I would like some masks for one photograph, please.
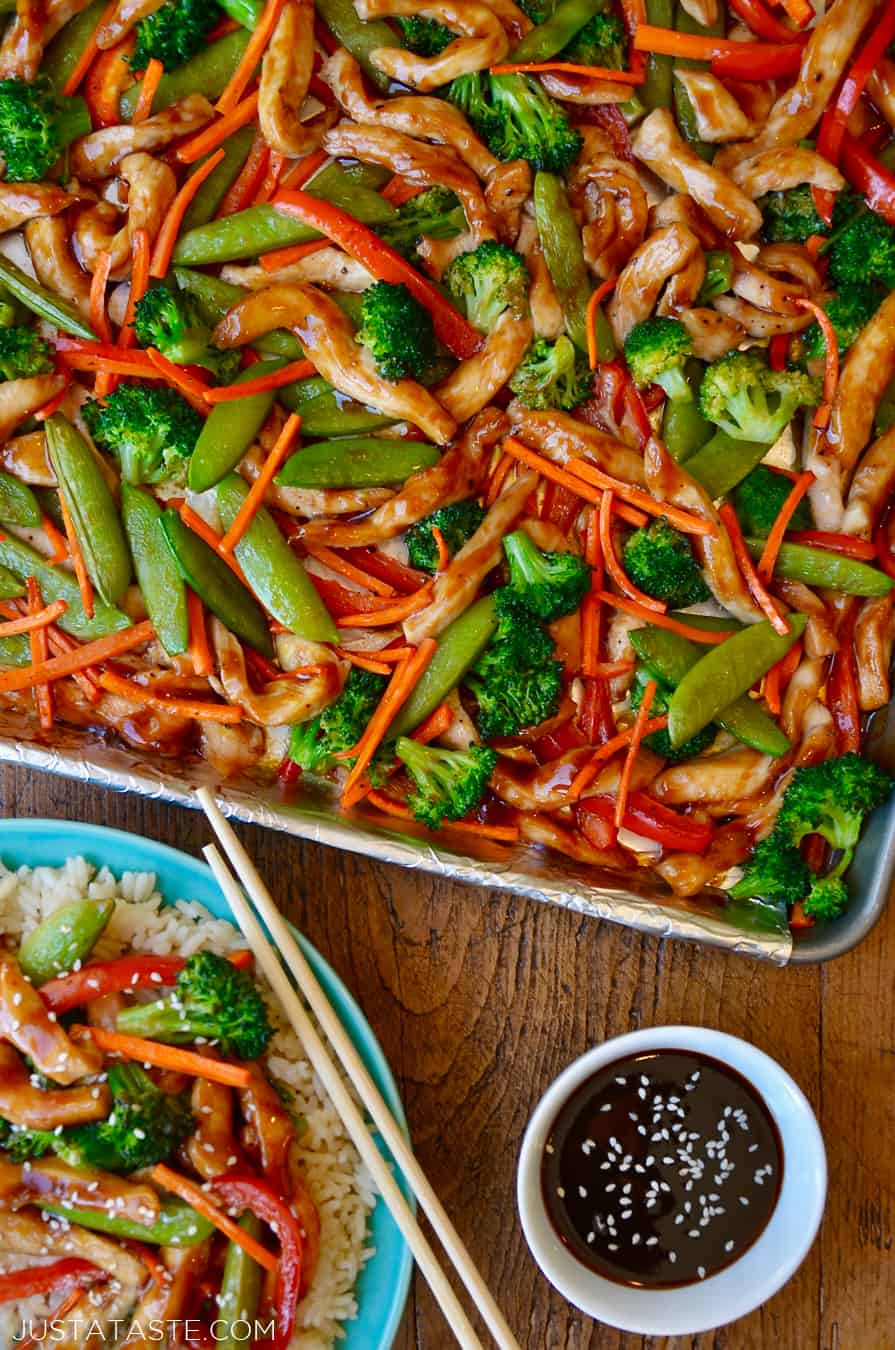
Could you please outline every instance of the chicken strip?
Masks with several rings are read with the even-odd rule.
[[[41,0],[16,0],[15,16],[5,31],[0,49],[0,80],[14,79],[29,83],[36,79],[43,54],[45,40],[43,34],[44,15]]]
[[[321,249],[271,272],[256,264],[243,266],[231,264],[221,268],[221,279],[249,290],[265,290],[273,284],[308,283],[347,293],[361,293],[376,280],[368,270],[341,250],[334,247]]]
[[[90,320],[89,277],[79,266],[71,251],[68,228],[64,219],[58,216],[34,218],[24,225],[23,234],[34,270],[39,281],[56,294],[73,305],[84,319]]]
[[[638,486],[644,483],[643,457],[619,439],[560,410],[532,410],[517,402],[512,402],[507,409],[511,433],[562,468],[570,459],[581,458],[587,459],[608,474]]]
[[[845,180],[841,174],[826,158],[809,148],[792,145],[761,151],[735,165],[730,172],[731,178],[753,201],[772,191],[784,191],[805,183],[836,193],[845,187]]]
[[[76,1256],[97,1265],[110,1279],[135,1292],[146,1281],[147,1271],[141,1260],[121,1243],[75,1225],[69,1225],[57,1219],[45,1219],[34,1209],[26,1209],[13,1213],[0,1211],[0,1250],[21,1255],[48,1257]]]
[[[775,757],[763,754],[746,746],[738,746],[716,754],[708,754],[666,767],[652,785],[652,793],[660,801],[670,806],[687,804],[696,801],[706,805],[727,804],[753,797],[766,788],[779,770],[780,761]]]
[[[334,701],[340,691],[343,681],[341,664],[323,644],[307,644],[314,660],[307,662],[322,667],[306,679],[297,679],[286,676],[270,681],[261,693],[255,692],[247,675],[245,655],[241,643],[216,619],[212,619],[211,632],[218,669],[217,681],[223,695],[229,703],[243,708],[248,718],[258,726],[284,726],[308,720]]]
[[[79,1045],[72,1041],[64,1029],[49,1013],[38,992],[25,977],[15,957],[11,953],[0,952],[0,1039],[9,1042],[30,1059],[37,1070],[55,1082],[67,1085],[87,1076],[98,1074],[102,1067],[102,1054],[90,1044]]]
[[[650,317],[658,302],[666,283],[694,259],[703,257],[699,239],[685,224],[670,224],[656,230],[636,249],[621,274],[606,310],[617,342],[622,345],[633,327]]]
[[[111,1094],[106,1084],[99,1084],[45,1089],[33,1084],[26,1064],[12,1046],[0,1043],[0,1116],[11,1124],[29,1129],[52,1130],[60,1126],[77,1125],[106,1118],[111,1104]]]
[[[132,30],[142,18],[146,17],[161,8],[165,0],[118,0],[110,13],[104,13],[96,33],[96,42],[100,50],[107,50],[114,46]]]
[[[0,1157],[0,1209],[20,1209],[30,1204],[51,1203],[98,1213],[114,1213],[134,1223],[150,1225],[157,1221],[160,1213],[159,1194],[149,1184],[141,1184],[97,1169],[84,1166],[72,1166],[56,1157],[32,1159],[22,1164],[16,1164]]]
[[[507,310],[502,313],[489,333],[481,350],[457,365],[450,375],[433,389],[433,395],[459,425],[464,423],[488,404],[508,381],[526,353],[533,337],[533,323],[529,317],[520,318],[511,311]]]
[[[862,711],[868,712],[888,705],[891,692],[891,666],[893,647],[895,640],[895,593],[890,591],[887,595],[864,600],[859,611],[855,626],[855,651],[858,679],[859,704]]]
[[[673,851],[655,863],[655,871],[668,883],[675,896],[682,898],[697,895],[732,867],[745,861],[751,850],[752,834],[742,821],[734,821],[719,828],[703,855]]]
[[[130,1350],[159,1350],[158,1329],[166,1326],[185,1325],[185,1314],[192,1305],[198,1282],[207,1270],[211,1254],[211,1242],[207,1240],[187,1247],[162,1246],[160,1253],[168,1274],[168,1279],[152,1279],[136,1307],[124,1342]],[[240,1322],[239,1327],[249,1324]]]
[[[150,243],[155,239],[163,223],[177,190],[176,177],[169,166],[141,151],[122,158],[116,173],[127,185],[127,217],[124,225],[118,228],[119,214],[107,201],[101,201],[79,213],[72,235],[84,268],[91,273],[96,270],[101,252],[108,252],[111,256],[111,279],[120,280],[130,275],[132,263],[133,241],[137,230],[146,230]]]
[[[802,660],[788,683],[783,699],[780,720],[781,727],[788,738],[795,744],[799,743],[808,709],[819,696],[825,677],[825,662],[819,658],[809,658]]]
[[[198,131],[214,118],[214,108],[202,94],[189,94],[166,109],[136,124],[118,124],[91,133],[75,142],[70,152],[71,172],[76,177],[91,181],[101,180],[111,176],[124,157],[138,151],[151,152],[165,148],[177,139]]]
[[[41,407],[61,391],[66,380],[61,374],[50,373],[0,382],[0,442],[7,440],[18,425],[29,415]]]
[[[710,144],[715,144],[739,140],[755,134],[756,128],[737,100],[720,79],[709,71],[699,70],[676,69],[673,74],[683,88],[693,109],[699,139]]]
[[[195,1079],[192,1090],[191,1107],[196,1124],[195,1130],[186,1143],[186,1153],[195,1171],[207,1182],[234,1168],[238,1161],[238,1145],[234,1134],[233,1111],[233,1092],[231,1088],[205,1079]]]
[[[65,190],[57,184],[49,182],[17,183],[0,181],[0,234],[17,228],[36,217],[55,216],[77,201],[77,196]]]
[[[869,539],[883,509],[895,487],[895,426],[872,442],[860,459],[850,486],[842,522],[843,533]]]
[[[360,18],[366,20],[397,16],[416,16],[436,20],[458,35],[438,56],[428,57],[419,56],[400,47],[377,48],[370,53],[370,60],[392,80],[423,92],[438,89],[460,75],[477,71],[499,62],[508,53],[510,43],[501,20],[492,8],[475,0],[433,0],[421,5],[418,0],[355,0],[355,7]]]
[[[307,96],[314,64],[314,0],[286,0],[262,61],[258,108],[258,121],[265,140],[274,151],[287,156],[303,156],[317,148],[327,127],[335,120],[336,112],[330,109],[308,123],[301,121],[301,111]]]
[[[420,427],[431,440],[445,445],[456,431],[456,422],[424,387],[411,379],[388,381],[377,373],[368,351],[357,341],[353,325],[339,307],[321,291],[309,285],[277,285],[245,297],[231,308],[214,330],[214,343],[226,349],[247,345],[263,334],[285,326],[296,334],[308,359],[338,391],[399,420],[407,420]]]

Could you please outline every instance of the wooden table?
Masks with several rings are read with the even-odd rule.
[[[401,1084],[414,1141],[424,1166],[527,1350],[811,1350],[895,1350],[895,905],[859,950],[825,967],[775,969],[679,943],[663,942],[525,900],[428,878],[256,829],[241,834],[275,893],[287,900],[288,913],[332,963],[361,1003]],[[716,1333],[674,1341],[624,1336],[593,1322],[564,1303],[537,1272],[522,1237],[514,1202],[515,1163],[523,1131],[540,1093],[570,1060],[606,1037],[640,1027],[683,1022],[702,1024],[744,1036],[781,1061],[805,1090],[819,1116],[830,1163],[830,1193],[821,1237],[795,1277],[763,1310]],[[82,819],[140,833],[196,854],[209,835],[196,813],[8,768],[2,772],[4,814]],[[422,1281],[418,1279],[395,1350],[447,1350],[453,1343]]]

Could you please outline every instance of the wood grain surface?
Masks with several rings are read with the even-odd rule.
[[[429,878],[257,829],[241,828],[241,835],[288,914],[328,958],[363,1006],[401,1085],[416,1151],[526,1350],[895,1350],[895,905],[860,948],[828,966],[775,969],[684,944],[657,940],[534,902]],[[569,1060],[609,1036],[646,1026],[694,1022],[744,1036],[782,1062],[805,1091],[819,1116],[828,1152],[831,1185],[821,1236],[796,1276],[765,1307],[744,1320],[692,1339],[624,1336],[581,1315],[552,1291],[528,1255],[514,1205],[515,1164],[524,1128],[541,1093]],[[209,836],[197,813],[6,767],[2,773],[2,814],[86,820],[146,835],[195,854]],[[448,1350],[453,1343],[422,1281],[417,1279],[395,1350]]]

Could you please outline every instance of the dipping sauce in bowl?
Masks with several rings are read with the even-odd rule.
[[[601,1277],[632,1287],[668,1289],[695,1283],[724,1269],[743,1255],[761,1235],[776,1209],[783,1178],[783,1150],[776,1123],[758,1091],[734,1069],[702,1052],[680,1049],[655,1049],[611,1061],[589,1076],[565,1102],[549,1129],[542,1156],[541,1179],[544,1206],[559,1239],[573,1256]]]

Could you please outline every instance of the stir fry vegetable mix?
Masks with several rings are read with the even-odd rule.
[[[703,23],[666,1],[544,0],[409,12],[402,0],[166,0],[162,5],[96,7],[7,22],[0,96],[1,207],[25,246],[0,260],[1,565],[0,697],[39,716],[47,737],[57,720],[105,728],[160,755],[204,754],[221,773],[327,774],[339,787],[343,805],[436,828],[550,846],[600,866],[651,865],[679,896],[719,883],[791,906],[795,925],[833,916],[844,902],[841,859],[822,881],[824,830],[790,831],[786,882],[765,865],[778,811],[807,765],[846,764],[860,752],[864,717],[887,702],[895,619],[890,504],[895,477],[895,158],[891,6],[836,0],[820,18],[739,0]]]
[[[0,1091],[0,1222],[6,1247],[24,1252],[65,1253],[64,1259],[0,1278],[0,1304],[35,1294],[62,1295],[54,1314],[61,1320],[75,1309],[64,1300],[71,1291],[91,1291],[81,1312],[102,1320],[113,1306],[134,1315],[134,1329],[151,1312],[220,1328],[265,1307],[272,1316],[274,1350],[287,1350],[299,1302],[313,1282],[320,1246],[320,1222],[297,1152],[303,1124],[291,1111],[286,1090],[269,1077],[264,1056],[274,1034],[266,1001],[254,980],[247,950],[224,957],[203,949],[188,957],[133,955],[102,961],[92,953],[118,902],[73,901],[53,911],[28,933],[18,949],[0,952],[0,1031],[4,1066]]]

